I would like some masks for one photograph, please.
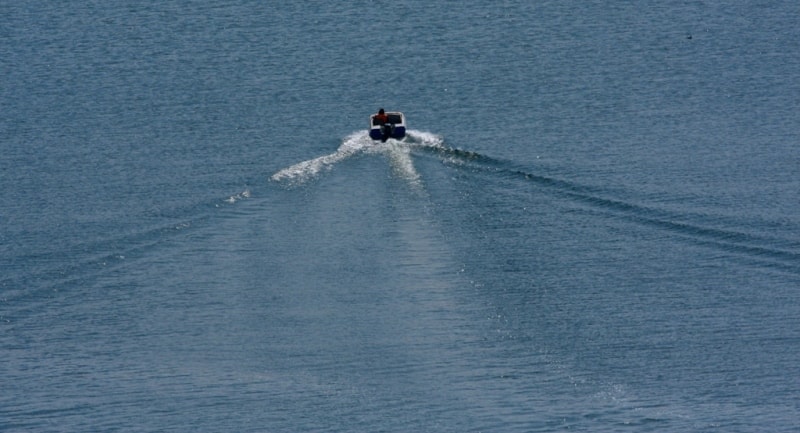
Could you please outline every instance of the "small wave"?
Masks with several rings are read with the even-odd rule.
[[[233,204],[237,202],[238,201],[248,198],[250,198],[251,194],[249,189],[247,189],[237,194],[231,196],[227,199],[225,201],[226,203]]]
[[[442,136],[428,132],[413,130],[409,130],[403,142],[407,143],[412,146],[421,147],[425,147],[435,149],[444,148],[444,140]]]

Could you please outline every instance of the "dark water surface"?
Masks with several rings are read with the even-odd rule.
[[[653,2],[628,6],[596,2],[307,2],[268,6],[260,2],[19,2],[0,5],[0,144],[0,351],[0,431],[652,431],[789,432],[800,427],[800,118],[795,111],[800,95],[800,36],[793,2]],[[366,137],[367,116],[379,107],[406,112],[410,130],[405,140],[376,145]]]

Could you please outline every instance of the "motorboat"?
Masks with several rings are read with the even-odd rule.
[[[378,140],[385,142],[390,138],[397,139],[401,139],[405,137],[406,131],[406,126],[404,114],[401,112],[385,112],[388,118],[388,121],[382,123],[376,118],[376,114],[370,115],[370,126],[369,135],[374,140]]]

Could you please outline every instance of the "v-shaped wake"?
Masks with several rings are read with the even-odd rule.
[[[368,136],[366,132],[355,132],[346,137],[335,152],[298,163],[280,170],[271,176],[270,180],[294,185],[301,184],[317,177],[322,172],[330,169],[338,163],[355,155],[366,153],[388,153],[396,172],[413,182],[419,182],[419,176],[414,167],[410,157],[410,147],[420,147],[437,148],[442,147],[443,141],[441,137],[431,133],[413,130],[408,132],[405,140],[390,140],[384,143],[377,143]]]

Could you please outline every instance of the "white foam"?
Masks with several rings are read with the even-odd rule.
[[[247,189],[242,192],[235,195],[231,196],[226,200],[224,200],[228,203],[232,204],[236,203],[236,202],[250,197],[251,195],[250,191],[251,190]]]
[[[444,140],[442,136],[425,131],[409,130],[407,133],[407,142],[411,145],[426,147],[440,148],[444,146]]]
[[[314,178],[321,172],[330,168],[339,162],[359,153],[387,153],[391,161],[394,172],[399,176],[409,181],[412,185],[421,186],[420,177],[413,164],[410,153],[410,147],[443,147],[443,141],[442,137],[429,132],[409,130],[404,140],[395,140],[391,139],[384,143],[377,143],[371,139],[365,131],[355,132],[346,137],[336,152],[301,162],[280,170],[269,178],[273,181],[282,181],[294,184],[300,184]]]
[[[314,177],[321,171],[329,168],[333,165],[355,154],[374,144],[367,134],[362,132],[352,134],[345,138],[336,152],[292,165],[279,171],[272,175],[270,179],[274,181],[291,181],[301,183]]]
[[[422,186],[419,173],[416,171],[411,158],[409,147],[399,142],[389,142],[386,147],[394,173],[399,177],[404,179],[409,182],[412,186],[418,188]]]

